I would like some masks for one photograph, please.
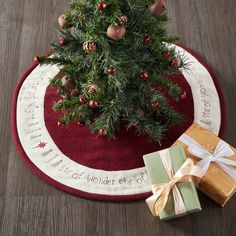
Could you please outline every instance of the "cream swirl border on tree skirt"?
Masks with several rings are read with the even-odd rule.
[[[17,109],[16,114],[17,130],[20,142],[26,154],[32,163],[45,174],[54,180],[66,186],[92,194],[115,195],[124,196],[145,193],[151,191],[148,181],[147,173],[144,167],[136,169],[121,171],[107,171],[90,168],[75,162],[61,152],[52,139],[46,128],[44,118],[44,98],[50,79],[58,75],[59,69],[56,65],[48,65],[46,66],[37,66],[24,81],[20,89],[17,100]],[[190,67],[188,71],[183,71],[183,74],[190,86],[192,91],[194,102],[194,113],[195,121],[218,136],[221,124],[221,113],[219,97],[212,78],[206,68],[193,56],[181,47],[176,46],[176,51],[181,54],[185,55],[187,62],[190,62]],[[40,142],[46,144],[44,149],[37,148]]]

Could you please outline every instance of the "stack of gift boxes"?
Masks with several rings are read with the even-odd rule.
[[[232,196],[236,190],[236,150],[228,144],[216,136],[199,125],[194,123],[170,148],[149,154],[144,156],[144,161],[152,188],[153,195],[146,200],[147,204],[154,216],[158,216],[164,220],[172,219],[180,216],[199,211],[201,208],[196,189],[196,187],[223,207]]]

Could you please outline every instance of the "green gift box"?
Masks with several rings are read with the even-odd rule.
[[[153,185],[157,184],[170,183],[170,178],[165,167],[161,158],[161,151],[150,153],[151,154],[144,155],[144,161],[148,174],[150,183]],[[191,180],[190,182],[178,183],[176,185],[180,193],[186,210],[185,214],[196,212],[201,210],[201,208],[197,192],[194,184]],[[179,146],[172,147],[163,151],[168,150],[170,160],[172,165],[172,169],[174,174],[179,170],[186,160],[186,156],[182,145],[177,145]],[[175,213],[174,198],[173,200],[172,190],[171,190],[166,204],[164,208],[159,215],[160,219],[167,220],[175,218],[181,216]]]

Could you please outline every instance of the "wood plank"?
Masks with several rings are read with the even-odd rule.
[[[233,197],[223,210],[207,197],[200,193],[203,212],[168,222],[161,222],[157,219],[152,217],[144,201],[129,203],[108,203],[86,200],[64,193],[45,183],[28,169],[20,159],[11,138],[10,122],[11,104],[11,96],[18,79],[30,65],[34,56],[48,50],[50,42],[56,38],[57,19],[66,7],[67,1],[55,0],[10,0],[6,1],[0,0],[0,69],[1,73],[0,86],[0,169],[0,235],[47,235],[110,235],[114,236],[137,235],[177,235],[234,235],[236,228],[234,221],[236,217],[236,197]],[[236,109],[235,105],[236,97],[236,68],[235,64],[236,46],[235,42],[236,34],[236,0],[225,1],[219,0],[167,0],[168,6],[168,14],[171,20],[168,25],[168,31],[182,36],[181,42],[197,52],[212,66],[222,85],[225,95],[227,107],[229,112],[228,121],[228,129],[224,139],[236,147]]]

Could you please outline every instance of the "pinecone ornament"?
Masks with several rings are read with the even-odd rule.
[[[94,95],[99,91],[99,87],[95,84],[93,84],[88,87],[88,92],[90,95]]]
[[[96,51],[96,44],[94,42],[88,41],[84,43],[83,46],[83,50],[88,53],[91,53]]]
[[[128,22],[128,17],[124,15],[125,16],[121,16],[118,20],[118,24],[119,26],[123,26],[127,24]]]
[[[182,62],[180,58],[176,57],[174,57],[169,63],[170,66],[173,67],[177,68],[181,66]]]
[[[140,116],[140,117],[144,115],[144,113],[143,109],[139,108],[136,108],[138,109],[134,112],[139,116]]]

